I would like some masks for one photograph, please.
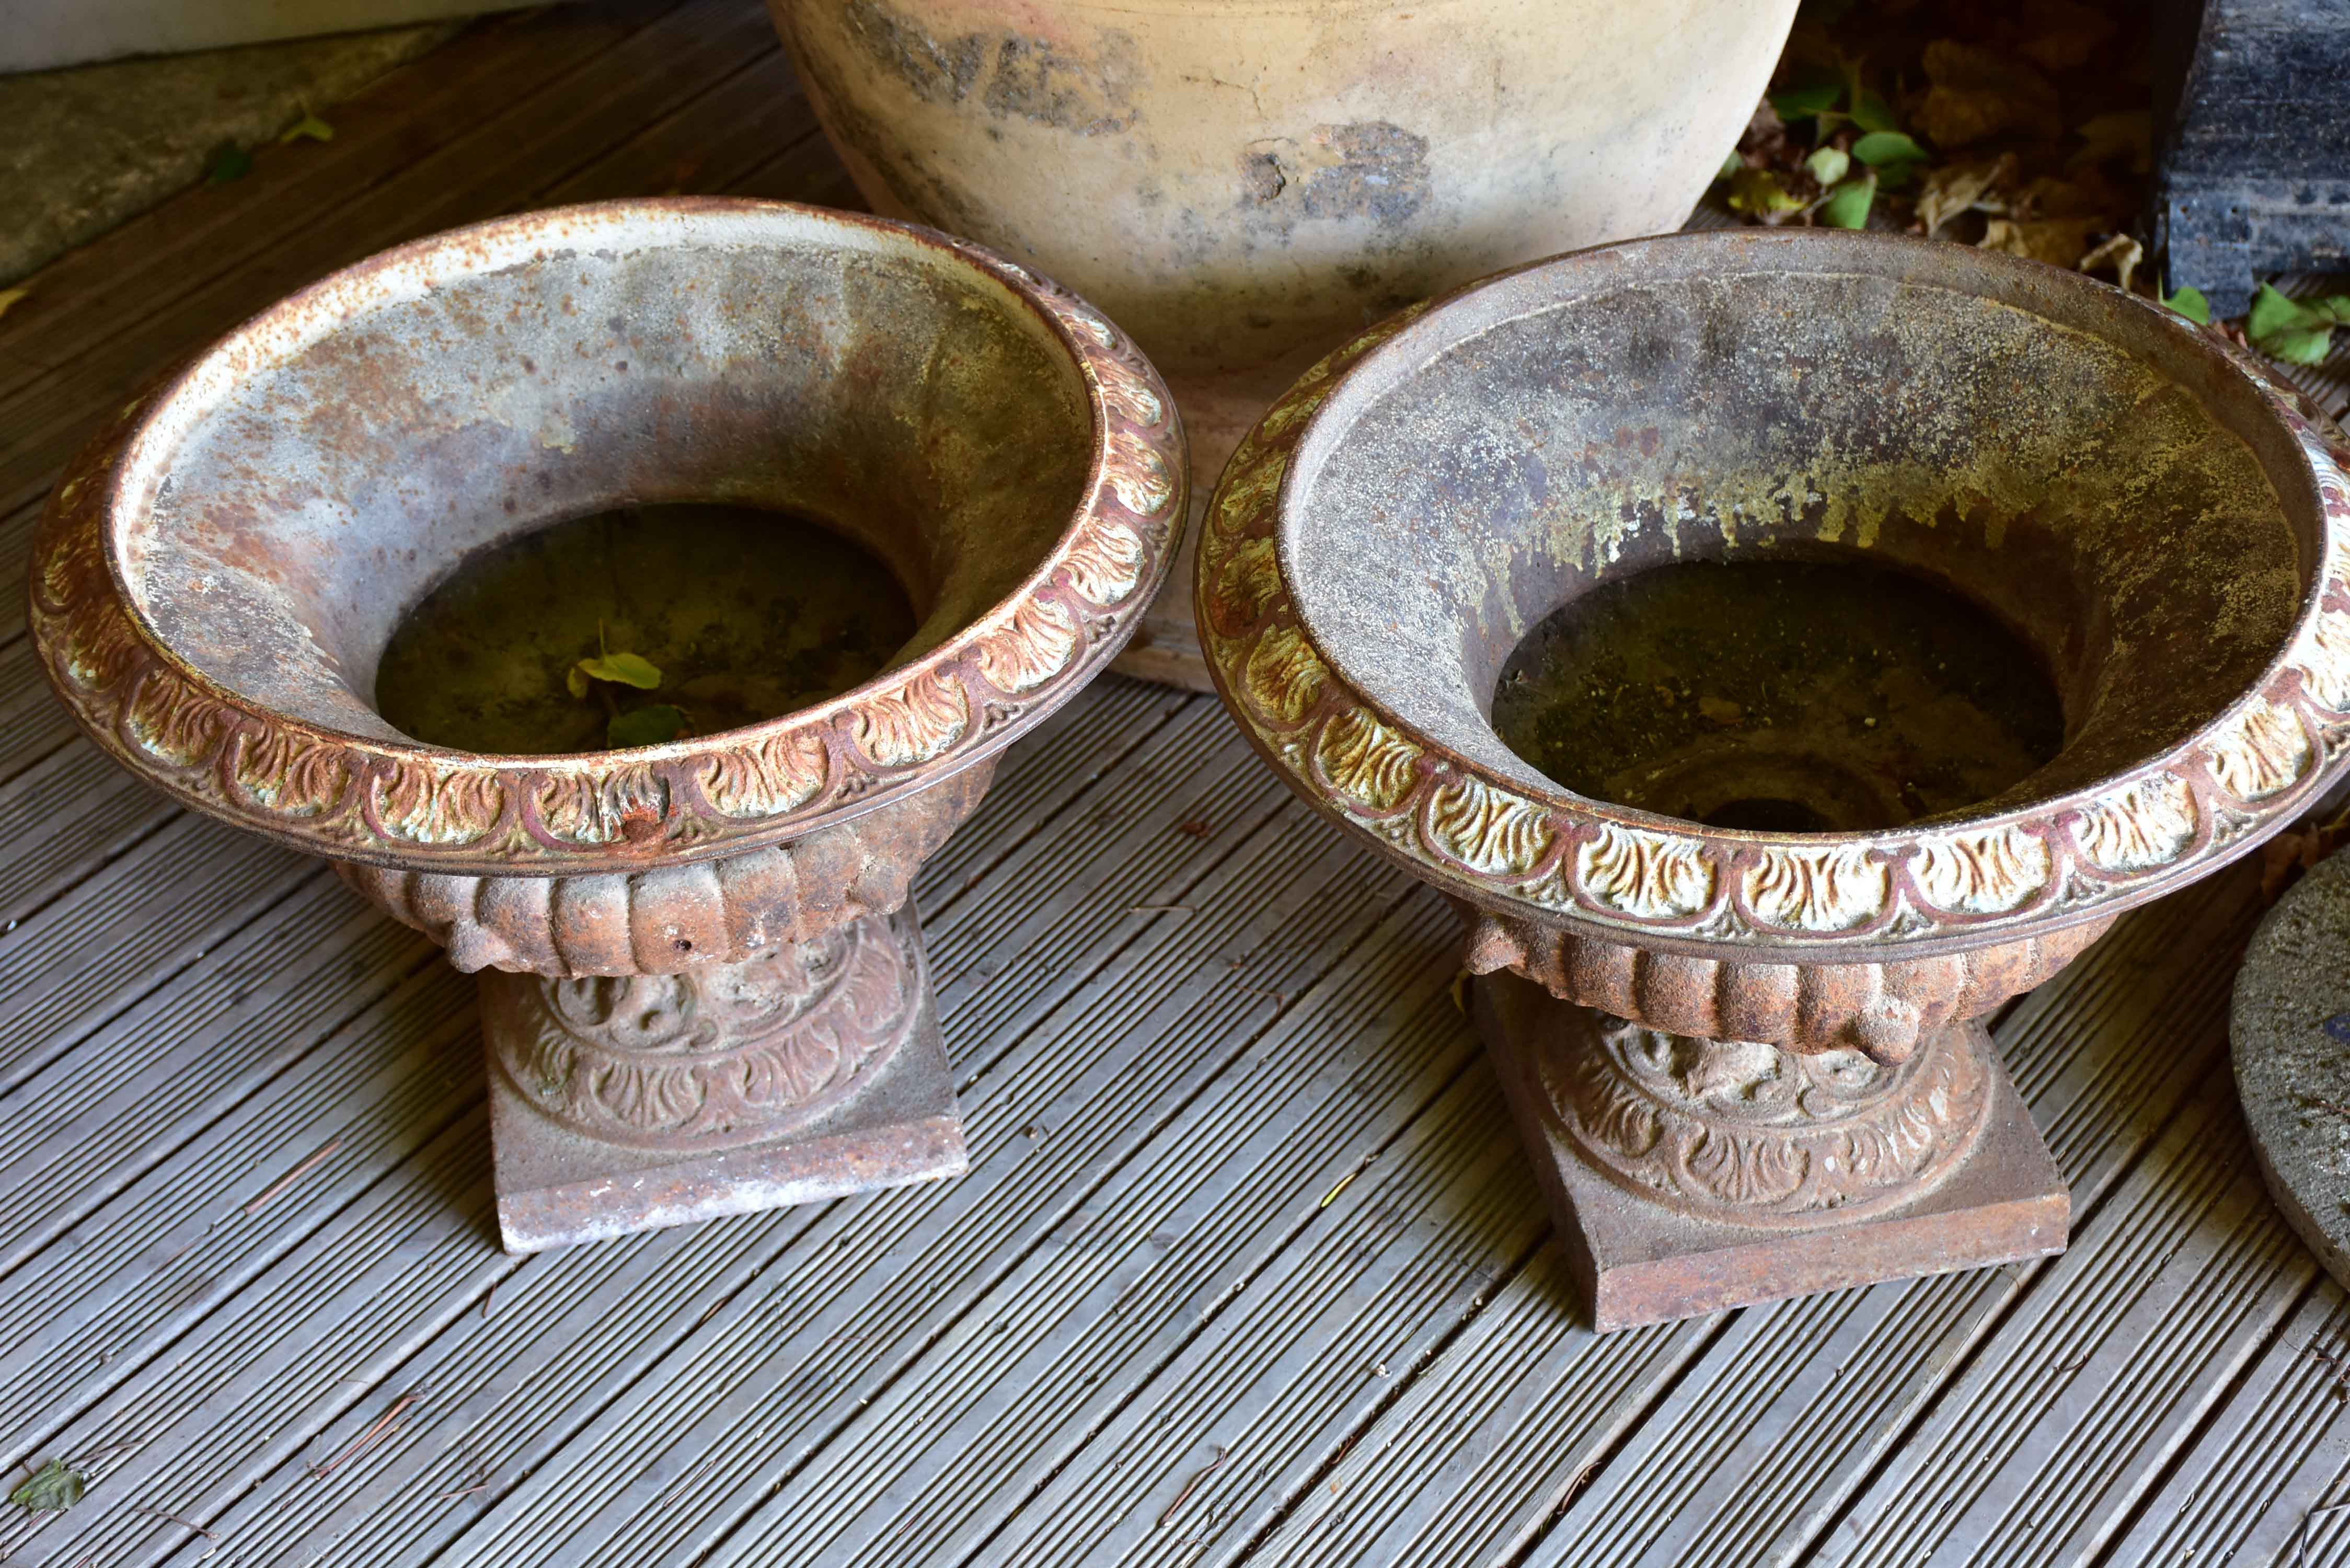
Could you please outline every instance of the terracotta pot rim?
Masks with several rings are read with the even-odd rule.
[[[1188,471],[1181,426],[1158,374],[1106,317],[1056,286],[980,246],[915,224],[785,202],[674,196],[588,203],[504,217],[413,241],[338,271],[268,307],[163,377],[129,403],[68,467],[37,530],[30,585],[32,630],[48,678],[87,732],[119,760],[192,806],[310,851],[340,859],[463,872],[546,874],[681,864],[760,848],[853,818],[993,755],[1076,691],[1124,646],[1171,558],[1183,515]],[[1083,379],[1091,447],[1081,498],[1045,559],[995,605],[925,653],[825,702],[750,726],[651,747],[559,755],[477,754],[359,733],[295,718],[234,692],[175,653],[148,619],[125,576],[117,544],[123,509],[136,504],[141,454],[206,378],[234,377],[276,337],[324,336],[369,299],[529,260],[548,246],[593,242],[685,244],[763,225],[804,235],[812,227],[853,248],[912,247],[996,286],[1040,321]]]
[[[1201,540],[1195,607],[1211,678],[1250,739],[1299,794],[1414,873],[1474,905],[1695,957],[1767,948],[1773,961],[1854,961],[1869,950],[1916,956],[1966,950],[2113,915],[2216,869],[2288,822],[2334,774],[2350,725],[2350,445],[2307,400],[2221,337],[2090,278],[2025,260],[1922,239],[1811,231],[1730,230],[1667,235],[1575,252],[1498,274],[1376,325],[1306,373],[1243,440],[1208,506]],[[2291,630],[2257,680],[2186,740],[2090,784],[2014,808],[1868,833],[1778,834],[1717,828],[1610,804],[1501,774],[1420,733],[1323,648],[1295,598],[1282,533],[1336,431],[1361,403],[1451,342],[1470,337],[1519,294],[1565,299],[1587,291],[1578,281],[1661,256],[1712,275],[1848,271],[1895,275],[1929,265],[1946,286],[1952,269],[1976,268],[2014,291],[2094,298],[2098,307],[2137,313],[2179,348],[2248,385],[2289,434],[2320,535]],[[1785,919],[1758,912],[1752,888],[1793,881],[1810,888]]]

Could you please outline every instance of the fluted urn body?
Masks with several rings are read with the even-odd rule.
[[[1269,762],[1326,815],[1451,896],[1468,916],[1482,1027],[1580,1258],[1602,1326],[2061,1247],[2064,1192],[1975,1018],[2051,975],[2124,911],[2244,854],[2323,787],[2350,732],[2350,507],[2339,433],[2240,352],[2157,307],[2069,273],[1960,247],[1838,233],[1731,233],[1606,246],[1508,273],[1380,325],[1305,375],[1243,441],[1208,511],[1196,583],[1200,631],[1225,700]]]
[[[1180,532],[1185,468],[1180,429],[1153,370],[1091,306],[976,247],[906,225],[778,203],[675,198],[533,213],[415,243],[323,280],[244,325],[128,405],[67,472],[36,536],[31,628],[59,695],[103,749],[194,809],[333,861],[348,884],[482,973],[506,1243],[529,1248],[959,1170],[963,1151],[908,888],[920,864],[978,805],[999,752],[1094,676],[1130,635]],[[568,521],[625,508],[710,505],[809,529],[867,559],[908,606],[911,634],[848,690],[727,728],[691,721],[702,698],[680,696],[687,732],[660,743],[553,753],[457,748],[404,732],[385,715],[387,650],[436,592]],[[463,647],[500,671],[527,666],[535,649]],[[728,670],[728,689],[778,690],[770,670]],[[524,638],[577,606],[550,603],[520,617]],[[709,650],[735,583],[711,589]],[[538,678],[560,703],[567,653]]]

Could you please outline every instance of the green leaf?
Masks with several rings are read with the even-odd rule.
[[[1832,192],[1818,210],[1821,221],[1827,225],[1848,230],[1858,230],[1866,227],[1876,192],[1877,182],[1873,173],[1845,181]]]
[[[608,746],[618,749],[660,744],[675,739],[686,731],[685,714],[680,708],[671,704],[652,704],[613,716],[608,722],[607,735]]]
[[[2324,307],[2330,312],[2336,325],[2350,325],[2350,296],[2334,296],[2324,300]]]
[[[1866,132],[1893,131],[1898,125],[1890,106],[1881,95],[1872,90],[1865,90],[1858,96],[1852,112],[1853,122]]]
[[[1805,161],[1806,169],[1824,189],[1836,184],[1848,171],[1851,160],[1846,152],[1833,147],[1823,147],[1814,151]]]
[[[2264,283],[2261,286],[2252,301],[2247,321],[2247,335],[2256,338],[2282,331],[2305,328],[2321,323],[2303,306]]]
[[[281,144],[305,139],[323,142],[331,140],[335,133],[331,125],[314,114],[307,113],[277,139]]]
[[[204,178],[208,184],[224,184],[242,178],[251,171],[254,159],[249,151],[233,142],[222,142],[209,154]]]
[[[638,655],[624,652],[578,660],[576,668],[589,678],[646,690],[653,690],[660,686],[662,677],[658,668]]]
[[[2247,321],[2247,335],[2255,349],[2287,364],[2309,366],[2323,363],[2330,347],[2330,333],[2334,321],[2332,311],[2323,306],[2313,309],[2282,295],[2265,283],[2254,296]]]
[[[1727,155],[1715,178],[1719,181],[1725,181],[1731,178],[1746,167],[1742,156],[1734,150]]]
[[[2189,286],[2182,288],[2164,298],[2162,302],[2167,307],[2199,325],[2209,326],[2212,319],[2207,297],[2199,290]]]
[[[1836,80],[1791,89],[1770,95],[1769,101],[1781,120],[1790,122],[1814,118],[1824,111],[1832,110],[1844,96],[1844,85]]]
[[[1854,144],[1851,151],[1854,160],[1872,167],[1925,161],[1929,155],[1911,137],[1896,130],[1886,130],[1874,131],[1861,137]]]
[[[588,697],[591,688],[590,678],[576,664],[566,670],[566,687],[576,700]]]
[[[30,1512],[61,1511],[81,1501],[86,1490],[86,1478],[61,1459],[50,1459],[7,1495],[9,1501]]]

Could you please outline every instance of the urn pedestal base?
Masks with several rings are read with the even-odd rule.
[[[1669,1035],[1559,1000],[1523,978],[1503,971],[1475,981],[1473,1015],[1568,1250],[1574,1276],[1600,1333],[1807,1293],[2050,1255],[2064,1248],[2069,1194],[1983,1028],[1970,1023],[1931,1036],[1899,1067],[1884,1067],[1852,1051],[1802,1056],[1767,1045]]]
[[[910,912],[860,919],[824,937],[671,975],[567,979],[488,972],[481,978],[499,1225],[504,1249],[515,1253],[956,1175],[968,1168],[965,1145],[918,929]]]

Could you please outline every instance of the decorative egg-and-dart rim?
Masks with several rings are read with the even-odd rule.
[[[1185,514],[1188,451],[1172,400],[1152,367],[1107,318],[1074,294],[981,246],[917,225],[791,202],[681,196],[591,203],[504,218],[411,242],[332,275],[267,308],[134,397],[68,466],[36,529],[29,588],[31,631],[53,687],[100,747],[190,806],[307,851],[347,860],[476,874],[552,874],[685,864],[771,846],[852,818],[993,754],[1066,700],[1125,646],[1171,562]],[[558,756],[496,756],[384,740],[307,723],[240,698],[173,654],[139,611],[107,541],[133,441],[203,366],[306,312],[327,310],[405,270],[432,275],[444,258],[472,256],[458,272],[580,241],[672,236],[702,217],[781,213],[842,228],[889,231],[991,275],[1035,315],[1071,353],[1086,382],[1093,453],[1082,499],[1046,559],[989,612],[924,655],[825,702],[751,726],[650,747]]]
[[[1278,400],[1238,446],[1206,511],[1198,552],[1194,607],[1211,678],[1253,744],[1304,798],[1424,880],[1482,909],[1537,918],[1653,951],[1790,962],[1861,962],[1962,951],[2111,916],[2200,877],[2252,848],[2319,791],[2350,738],[2350,443],[2311,401],[2222,335],[2087,278],[2012,256],[1969,251],[1981,265],[2029,269],[2125,299],[2255,385],[2291,433],[2313,472],[2324,528],[2317,571],[2283,647],[2248,691],[2192,736],[2123,774],[2012,811],[1870,834],[1776,834],[1708,827],[1557,790],[1539,793],[1415,733],[1375,695],[1354,687],[1313,643],[1276,549],[1277,519],[1297,498],[1289,462],[1338,385],[1384,347],[1401,356],[1435,350],[1407,330],[1437,306],[1566,257],[1501,273],[1384,319],[1319,362]],[[1669,235],[1601,249],[1616,252],[1723,241],[1815,244],[1822,236],[1733,231]],[[1943,242],[1879,235],[1835,237],[1855,245],[1952,248]]]

